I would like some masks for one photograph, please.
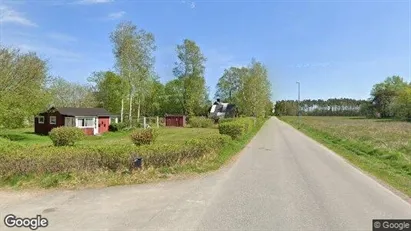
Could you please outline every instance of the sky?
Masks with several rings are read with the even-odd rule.
[[[205,75],[211,98],[213,98],[217,82],[226,68],[233,66],[247,66],[253,57],[267,67],[272,85],[272,100],[297,99],[298,94],[296,81],[301,82],[301,99],[322,99],[343,97],[361,99],[368,98],[372,86],[389,76],[398,75],[410,82],[410,2],[390,0],[384,1],[354,1],[328,0],[306,1],[216,0],[190,1],[154,0],[150,1],[126,0],[0,0],[0,44],[7,46],[19,48],[23,51],[35,51],[50,63],[50,73],[74,82],[87,83],[87,79],[93,71],[114,70],[114,59],[109,34],[114,30],[117,24],[123,21],[131,21],[140,28],[155,34],[157,48],[155,54],[156,60],[155,69],[163,83],[174,78],[172,70],[177,59],[175,48],[186,38],[196,42],[207,59]]]

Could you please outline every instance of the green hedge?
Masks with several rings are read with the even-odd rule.
[[[16,149],[11,149],[6,152],[0,152],[0,178],[6,179],[16,176],[57,173],[85,172],[91,172],[99,170],[122,171],[130,168],[133,159],[138,156],[143,158],[143,168],[147,168],[151,167],[156,168],[171,166],[183,163],[207,156],[216,154],[223,146],[230,142],[231,138],[227,136],[218,134],[214,134],[204,139],[197,138],[189,140],[184,144],[156,144],[143,146],[125,145],[110,145],[93,147],[75,146],[56,147],[32,146]]]
[[[231,122],[235,120],[237,118],[220,118],[218,121],[219,125],[220,124],[228,122]]]
[[[117,123],[113,123],[109,125],[109,131],[114,132],[120,131],[124,130],[127,126],[125,123],[121,122]]]
[[[54,128],[50,131],[49,136],[55,146],[68,146],[73,145],[84,137],[84,133],[82,129],[75,127],[56,127],[58,128]]]
[[[10,140],[5,138],[0,137],[0,153],[3,153],[11,151],[17,149],[26,147],[23,144],[13,141]]]
[[[229,121],[225,121],[219,124],[219,133],[222,134],[228,135],[233,139],[238,139],[252,131],[252,130],[256,124],[257,123],[254,118],[244,117],[246,118],[236,118]]]
[[[213,126],[214,122],[213,120],[205,117],[190,117],[188,123],[191,127],[196,128],[208,128]]]

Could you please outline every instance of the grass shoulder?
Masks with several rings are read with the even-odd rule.
[[[286,116],[278,118],[289,124],[327,147],[343,157],[351,163],[385,183],[389,186],[411,197],[411,170],[410,145],[408,141],[408,137],[402,137],[404,130],[408,128],[407,122],[395,121],[395,123],[404,123],[395,125],[393,121],[383,121],[372,119],[340,117],[304,117],[299,121],[297,117]]]

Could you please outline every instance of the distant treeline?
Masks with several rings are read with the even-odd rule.
[[[313,100],[305,100],[300,102],[299,106],[298,101],[290,100],[277,101],[275,107],[275,114],[280,116],[283,115],[298,115],[298,105],[302,115],[323,116],[363,116],[381,118],[411,119],[411,84],[399,76],[393,76],[387,78],[382,82],[376,84],[372,87],[369,100],[360,100],[341,98],[343,99]]]
[[[300,103],[300,111],[301,115],[308,116],[366,116],[367,114],[364,105],[368,104],[366,100],[359,100],[344,98],[339,99],[317,100],[302,100]],[[299,108],[297,100],[284,100],[280,101],[277,101],[275,107],[275,115],[279,116],[294,115],[298,115],[298,108]]]

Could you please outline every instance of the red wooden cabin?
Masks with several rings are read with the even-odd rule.
[[[90,135],[95,135],[107,132],[112,119],[117,120],[117,116],[113,115],[102,108],[59,108],[52,107],[48,111],[41,113],[35,118],[34,127],[35,133],[47,135],[53,128],[62,126],[77,127],[81,128],[85,134]]]

